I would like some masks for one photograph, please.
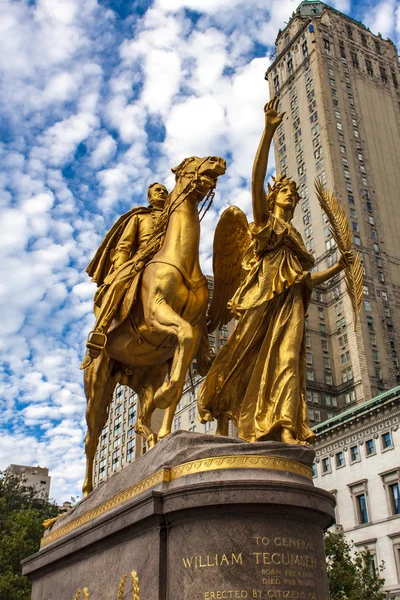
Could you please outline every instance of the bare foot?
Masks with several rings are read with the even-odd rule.
[[[281,441],[285,443],[292,444],[299,444],[298,440],[294,437],[293,433],[290,429],[286,428],[282,428],[281,437]]]

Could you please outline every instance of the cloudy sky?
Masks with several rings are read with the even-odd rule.
[[[211,272],[210,251],[217,214],[229,202],[249,209],[249,175],[262,124],[262,108],[269,95],[264,77],[276,34],[298,5],[298,0],[18,0],[0,0],[0,159],[0,274],[1,428],[0,469],[12,462],[50,467],[52,478],[52,496],[60,502],[80,494],[84,465],[85,401],[79,364],[83,356],[85,338],[93,322],[92,303],[94,287],[84,271],[100,240],[117,217],[135,204],[143,204],[148,184],[156,180],[172,185],[170,169],[187,156],[217,154],[227,159],[229,171],[219,184],[214,206],[203,222],[201,254],[204,271]],[[336,0],[333,5],[400,44],[400,6],[393,0],[383,2]]]

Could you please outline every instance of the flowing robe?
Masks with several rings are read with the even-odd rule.
[[[271,214],[268,221],[262,230],[252,232],[253,242],[244,260],[243,266],[250,271],[231,300],[232,309],[238,318],[238,323],[230,339],[220,351],[199,391],[199,419],[206,421],[225,415],[232,419],[238,429],[239,438],[252,442],[263,439],[280,439],[279,433],[283,426],[292,430],[299,441],[309,441],[315,437],[308,425],[305,382],[305,317],[312,290],[310,271],[314,263],[314,258],[306,249],[299,233],[292,225],[283,222]]]

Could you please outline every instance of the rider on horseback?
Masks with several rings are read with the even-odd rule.
[[[88,336],[86,355],[81,365],[81,369],[85,369],[100,354],[106,343],[106,333],[119,308],[127,289],[144,266],[143,261],[136,260],[153,235],[155,226],[161,214],[168,196],[168,191],[164,185],[157,183],[152,183],[148,189],[149,207],[135,207],[122,216],[109,231],[86,270],[90,277],[99,286],[94,299],[94,311],[97,320],[94,329]]]

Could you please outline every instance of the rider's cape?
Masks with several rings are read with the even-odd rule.
[[[142,214],[150,212],[151,208],[150,206],[146,207],[135,207],[120,217],[107,233],[99,247],[94,257],[86,269],[87,273],[98,286],[101,286],[109,273],[112,265],[112,255],[131,217],[137,214]]]

